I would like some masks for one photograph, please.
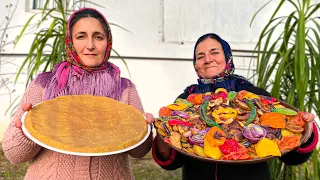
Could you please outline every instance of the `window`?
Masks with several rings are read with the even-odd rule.
[[[161,33],[163,42],[180,44],[185,43],[194,43],[200,35],[210,32],[214,32],[222,36],[230,42],[237,43],[254,43],[258,41],[259,33],[262,31],[264,23],[257,23],[256,19],[252,27],[248,26],[255,12],[257,12],[264,4],[266,0],[209,0],[161,0],[162,4],[161,9],[162,21]],[[267,14],[272,13],[269,9],[273,9],[270,7],[276,7],[277,4],[272,3],[266,8],[264,10]],[[259,17],[259,22],[267,22],[266,16]]]
[[[82,7],[85,7],[87,3],[89,2],[85,0],[81,1],[77,0],[30,0],[31,4],[31,6],[30,6],[32,10],[40,10],[44,8],[44,6],[46,3],[48,1],[47,8],[48,9],[50,9],[57,8],[60,3],[66,8],[70,10],[73,10],[78,9]]]

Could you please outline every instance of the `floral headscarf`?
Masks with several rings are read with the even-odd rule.
[[[46,93],[45,94],[44,100],[52,99],[59,96],[70,95],[74,95],[89,94],[99,96],[104,96],[112,98],[118,100],[121,96],[122,89],[126,86],[125,82],[122,82],[120,76],[120,71],[118,67],[108,61],[110,54],[112,46],[112,37],[111,33],[110,28],[107,21],[103,15],[98,11],[94,9],[90,8],[82,8],[71,15],[68,22],[66,35],[65,38],[66,48],[66,52],[67,56],[65,61],[56,65],[53,69],[52,74],[52,78],[51,76],[48,84],[45,75],[41,75],[39,79],[46,84],[45,89]],[[72,42],[71,29],[71,20],[80,12],[88,10],[97,12],[103,19],[106,26],[107,44],[105,55],[103,61],[99,66],[93,67],[89,67],[82,64],[81,60],[74,47]]]
[[[66,58],[66,62],[61,63],[59,67],[58,68],[58,73],[59,79],[57,88],[57,92],[67,84],[67,80],[70,73],[70,69],[72,68],[76,71],[80,73],[82,71],[79,69],[83,69],[89,72],[94,71],[103,70],[107,68],[108,66],[112,66],[117,72],[118,73],[120,73],[119,68],[114,65],[108,61],[110,54],[112,46],[112,37],[110,28],[108,23],[105,17],[98,11],[92,8],[83,8],[76,11],[69,17],[69,18],[67,26],[67,30],[65,38],[66,48],[66,52],[67,56]],[[89,67],[82,64],[80,58],[74,48],[72,41],[71,29],[70,25],[71,21],[77,13],[78,13],[85,10],[91,10],[95,11],[102,17],[105,22],[107,28],[106,32],[107,38],[107,47],[104,59],[102,63],[98,66],[94,67]]]
[[[197,73],[199,78],[198,81],[198,85],[192,85],[188,87],[185,91],[189,93],[203,93],[211,91],[213,91],[218,88],[224,88],[228,90],[229,91],[238,91],[246,88],[249,86],[253,86],[252,84],[243,77],[234,74],[235,67],[233,62],[233,58],[230,46],[226,41],[221,38],[216,34],[212,33],[208,33],[200,37],[197,41],[194,47],[193,62],[194,67]],[[211,79],[206,79],[200,76],[199,72],[196,69],[196,49],[199,43],[210,37],[213,37],[218,40],[219,43],[221,43],[225,55],[226,65],[225,69],[219,74]]]
[[[98,11],[94,10],[96,9],[88,8],[83,8],[76,11],[69,17],[69,20],[67,26],[67,30],[65,38],[66,48],[67,57],[66,58],[69,63],[78,67],[82,69],[84,69],[88,71],[92,71],[106,69],[107,65],[106,63],[108,60],[109,59],[112,46],[112,37],[110,28],[108,23],[104,16]],[[84,10],[91,10],[95,11],[102,17],[105,22],[107,29],[106,28],[107,43],[107,47],[104,59],[102,63],[98,66],[94,67],[88,67],[82,64],[81,65],[81,61],[77,53],[74,48],[72,41],[71,27],[71,21],[77,13],[78,13]]]

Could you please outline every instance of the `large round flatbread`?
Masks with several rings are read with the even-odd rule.
[[[29,133],[35,138],[46,145],[63,150],[72,152],[95,153],[109,152],[121,150],[129,147],[141,141],[146,135],[148,130],[146,122],[142,113],[132,106],[121,103],[111,98],[88,95],[79,95],[77,96],[64,96],[49,100],[33,107],[25,117],[24,124]]]

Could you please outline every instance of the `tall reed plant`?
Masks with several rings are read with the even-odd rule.
[[[311,4],[311,0],[280,0],[275,10],[261,33],[255,49],[257,60],[257,86],[270,90],[272,96],[282,100],[296,107],[302,111],[315,112],[320,116],[320,70],[320,26],[319,18],[316,14],[320,7],[320,3]],[[319,180],[319,150],[315,150],[310,161],[298,166],[290,166],[284,165],[280,160],[273,160],[269,162],[270,171],[273,179],[312,179]],[[269,1],[255,14],[252,20],[252,22],[260,11],[272,1]],[[279,16],[279,11],[288,12],[286,15]],[[293,10],[288,11],[290,5]]]

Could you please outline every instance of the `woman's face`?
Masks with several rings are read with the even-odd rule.
[[[83,18],[77,21],[73,27],[72,32],[72,41],[75,49],[80,58],[83,65],[90,67],[98,66],[102,63],[104,59],[107,46],[107,38],[104,30],[101,24],[97,19],[88,17],[90,18]]]
[[[216,76],[224,70],[226,66],[226,62],[224,52],[222,46],[217,40],[210,38],[208,38],[201,42],[200,42],[196,48],[196,64],[195,68],[202,78],[209,79],[211,79]]]

